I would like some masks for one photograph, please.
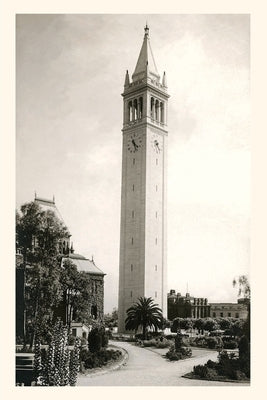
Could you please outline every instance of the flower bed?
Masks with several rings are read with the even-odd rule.
[[[89,369],[101,367],[108,364],[109,362],[119,360],[122,356],[122,352],[119,350],[107,349],[103,348],[98,351],[93,353],[87,350],[82,350],[80,355],[81,365],[81,372],[84,372],[84,370]]]

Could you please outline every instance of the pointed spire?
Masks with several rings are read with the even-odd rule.
[[[127,69],[125,77],[125,81],[124,86],[126,86],[124,87],[129,86],[130,82],[128,70]]]
[[[145,33],[142,46],[134,72],[132,76],[133,81],[136,81],[145,77],[149,77],[153,79],[155,79],[159,81],[160,77],[158,73],[154,58],[150,44],[149,33],[149,29],[147,25],[146,23],[145,29],[144,27]]]
[[[165,70],[163,76],[162,81],[162,85],[167,88],[167,82],[166,73]]]

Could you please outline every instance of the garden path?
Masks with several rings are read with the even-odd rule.
[[[162,349],[159,351],[152,350],[151,348],[142,348],[126,342],[118,342],[112,341],[111,343],[128,351],[128,362],[119,369],[111,371],[103,375],[88,375],[86,376],[80,375],[78,379],[77,386],[246,386],[249,384],[239,383],[231,383],[210,381],[194,380],[182,378],[182,375],[192,371],[194,365],[203,364],[210,359],[216,361],[218,352],[206,349],[193,349],[193,353],[192,357],[188,359],[170,362],[161,356],[167,352],[167,349]]]

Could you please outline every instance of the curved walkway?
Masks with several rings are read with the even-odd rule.
[[[165,354],[168,349],[154,351],[149,348],[141,348],[130,343],[124,342],[115,342],[114,340],[113,344],[126,350],[128,354],[128,360],[126,365],[122,365],[120,369],[110,371],[104,374],[90,374],[86,376],[80,375],[78,378],[77,386],[248,386],[248,384],[240,383],[236,383],[216,382],[186,379],[181,377],[186,373],[192,371],[194,365],[203,364],[209,359],[217,361],[217,352],[205,349],[193,349],[193,358],[171,362],[162,357],[160,353]]]

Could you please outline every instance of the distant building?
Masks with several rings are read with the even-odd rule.
[[[105,274],[97,267],[93,259],[90,260],[83,256],[74,252],[73,246],[70,242],[71,235],[67,233],[66,237],[58,242],[59,252],[62,258],[62,263],[69,258],[76,266],[79,272],[86,272],[90,277],[90,282],[88,290],[91,294],[91,300],[89,306],[89,313],[92,319],[101,320],[103,319],[104,306],[104,278]],[[25,323],[27,318],[27,314],[25,308],[25,277],[30,266],[24,264],[24,260],[19,248],[16,250],[16,335],[23,337],[25,330]],[[55,203],[55,199],[49,200],[40,198],[35,196],[34,202],[38,204],[43,210],[51,210],[62,223],[66,226],[61,215],[58,210]],[[62,319],[64,324],[66,321],[66,314],[67,312],[65,304],[61,304],[57,309],[56,312]],[[75,330],[78,326],[81,328],[76,330],[77,334],[83,329],[83,324],[77,324],[74,319],[72,325]],[[33,244],[37,246],[37,242]]]
[[[222,317],[230,317],[235,318],[246,319],[248,315],[247,305],[243,302],[243,299],[239,299],[237,303],[210,303],[210,316],[215,318]]]
[[[180,292],[176,294],[175,290],[170,290],[167,296],[168,312],[168,319],[172,321],[173,319],[178,317],[183,318],[198,318],[215,317],[213,318],[228,317],[246,319],[248,314],[247,305],[247,299],[239,299],[237,303],[208,303],[208,298],[197,298],[193,297],[188,293],[183,297]]]
[[[188,293],[183,297],[180,292],[176,294],[175,290],[171,290],[167,295],[168,313],[168,319],[171,320],[178,317],[185,318],[204,318],[209,316],[209,307],[208,302],[206,298],[197,298],[193,297]]]

